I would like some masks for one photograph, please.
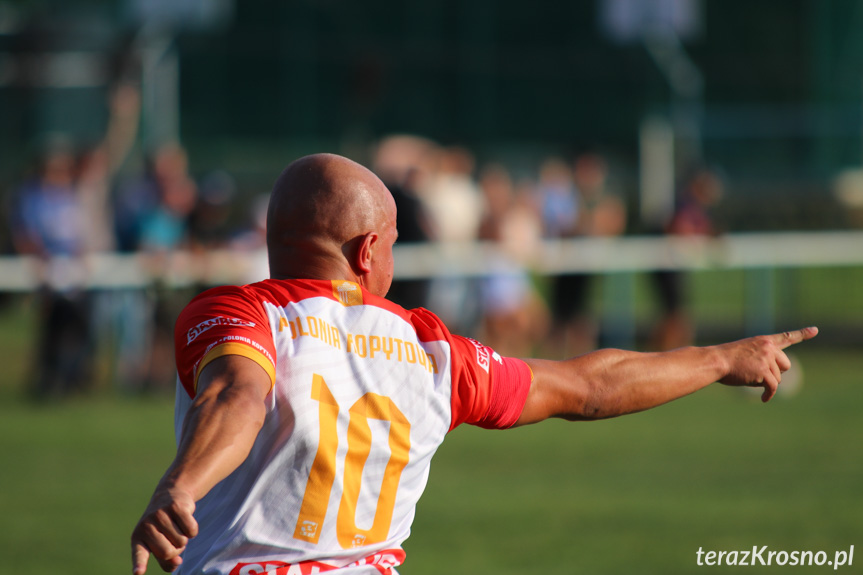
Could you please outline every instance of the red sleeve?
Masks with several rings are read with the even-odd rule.
[[[452,346],[452,419],[450,430],[463,423],[471,424],[490,429],[505,429],[515,424],[523,409],[532,380],[532,372],[525,362],[514,358],[502,357],[490,348],[472,339],[453,335]]]
[[[257,299],[243,287],[221,287],[209,290],[193,299],[181,313],[175,325],[175,354],[180,381],[191,398],[196,392],[198,375],[209,362],[223,355],[242,355],[255,361],[265,369],[270,376],[271,382],[275,380],[275,349],[268,317]]]

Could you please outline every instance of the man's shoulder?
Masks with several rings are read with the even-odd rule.
[[[187,304],[187,308],[193,307],[226,301],[251,301],[255,300],[254,290],[250,289],[253,284],[247,285],[227,285],[212,287],[205,290],[194,296]]]
[[[275,303],[282,301],[301,299],[312,297],[322,290],[319,286],[315,286],[313,281],[309,280],[268,280],[242,285],[225,285],[209,288],[198,294],[190,301],[190,305],[194,303],[203,301],[244,300],[250,303],[268,301]]]

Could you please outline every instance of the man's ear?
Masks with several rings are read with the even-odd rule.
[[[377,233],[373,232],[369,232],[361,236],[358,249],[355,253],[355,259],[354,264],[357,270],[361,274],[369,274],[372,270],[372,261],[377,241],[379,237]]]

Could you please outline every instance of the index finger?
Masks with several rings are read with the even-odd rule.
[[[780,349],[784,349],[790,346],[812,338],[818,334],[818,327],[808,327],[798,330],[790,331],[773,335],[772,337],[774,341]]]
[[[146,573],[150,552],[148,548],[143,544],[139,542],[133,542],[132,548],[133,568],[133,575],[142,575]]]

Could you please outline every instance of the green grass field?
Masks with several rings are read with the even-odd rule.
[[[863,380],[863,352],[812,344],[797,351],[806,378],[799,394],[763,405],[752,396],[719,385],[657,410],[594,424],[551,422],[501,433],[468,428],[455,430],[436,457],[427,492],[419,507],[413,533],[406,545],[408,560],[400,571],[405,575],[453,573],[506,574],[645,574],[766,572],[828,573],[833,567],[697,567],[696,550],[742,550],[766,544],[772,550],[833,551],[858,547],[853,567],[839,570],[852,574],[863,571]],[[129,568],[128,535],[173,452],[172,407],[170,398],[129,398],[106,392],[69,401],[38,404],[24,400],[17,386],[25,376],[28,350],[27,312],[15,307],[0,317],[0,349],[5,349],[0,390],[0,573],[39,574],[125,573]]]
[[[444,557],[450,557],[460,573],[694,573],[697,548],[720,550],[751,549],[753,545],[767,545],[776,550],[826,550],[829,554],[855,543],[863,549],[863,478],[860,374],[863,358],[852,354],[817,351],[799,354],[807,379],[798,395],[762,405],[756,398],[719,386],[652,411],[603,422],[573,424],[550,422],[529,428],[493,433],[471,429],[457,430],[438,455],[425,500],[420,505],[413,540],[407,544],[409,563],[404,573],[421,574],[441,573]],[[733,572],[727,567],[714,572]]]

